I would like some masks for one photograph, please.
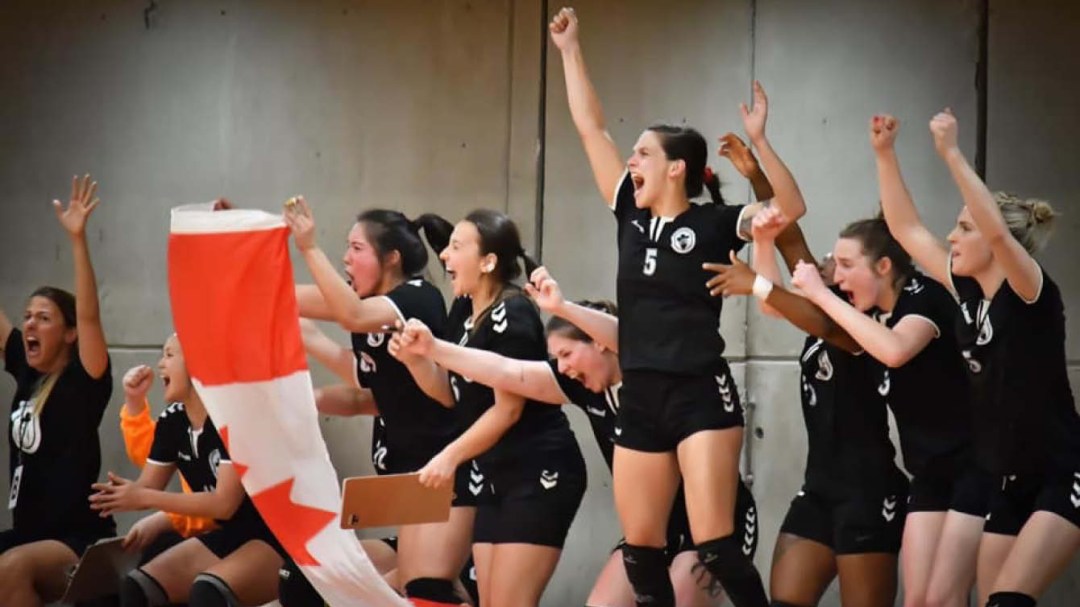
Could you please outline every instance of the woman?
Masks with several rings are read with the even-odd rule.
[[[672,605],[674,598],[664,556],[665,528],[682,474],[692,535],[704,567],[722,585],[736,607],[764,606],[768,602],[759,576],[735,534],[734,514],[738,484],[743,418],[718,329],[721,301],[709,296],[703,262],[725,257],[742,246],[737,227],[761,206],[692,205],[689,199],[701,194],[707,150],[703,137],[691,129],[659,125],[642,132],[626,164],[605,128],[602,109],[588,77],[578,39],[578,23],[572,9],[563,9],[550,24],[552,38],[562,55],[570,110],[603,198],[609,201],[618,223],[619,260],[618,279],[620,365],[624,383],[614,467],[614,499],[627,542],[622,554],[638,605]],[[773,153],[764,136],[765,93],[756,85],[753,113],[743,108],[747,132],[763,159]],[[803,214],[802,208],[781,209],[792,221]]]
[[[58,600],[67,588],[67,573],[77,562],[87,546],[116,532],[111,517],[100,518],[89,507],[90,485],[97,479],[100,467],[98,428],[112,391],[111,366],[100,317],[96,281],[87,246],[86,222],[100,201],[94,196],[97,184],[88,177],[73,178],[71,199],[66,209],[58,200],[53,202],[57,217],[71,241],[75,272],[75,295],[53,287],[40,287],[30,295],[20,330],[0,311],[0,335],[6,370],[16,379],[16,389],[9,417],[9,488],[7,504],[13,515],[13,528],[0,532],[0,604],[15,607],[39,605]]]
[[[948,287],[960,302],[955,331],[973,389],[975,464],[1001,479],[994,487],[978,551],[979,603],[999,607],[1030,607],[1071,560],[1080,546],[1080,496],[1073,487],[1080,474],[1080,424],[1066,372],[1065,323],[1061,291],[1032,256],[1047,240],[1055,213],[1046,202],[992,194],[967,162],[957,144],[957,121],[948,110],[936,115],[929,125],[936,147],[957,185],[965,205],[944,244],[924,226],[902,181],[893,145],[900,124],[890,116],[876,117],[871,124],[885,218],[892,233],[934,280]]]
[[[174,334],[166,340],[157,370],[164,385],[164,400],[171,403],[159,416],[149,457],[136,482],[108,473],[109,482],[93,484],[96,493],[90,497],[91,506],[103,515],[148,509],[216,519],[218,528],[175,545],[125,576],[121,586],[121,604],[125,607],[150,607],[172,603],[188,603],[194,606],[261,605],[277,598],[278,573],[283,563],[284,552],[246,494],[224,444],[190,378],[179,341]],[[165,491],[166,486],[177,469],[194,493]],[[137,526],[126,539],[128,543],[142,544]]]
[[[807,300],[782,288],[774,252],[779,248],[790,270],[801,260],[814,260],[796,224],[790,224],[773,209],[767,209],[753,219],[755,272],[732,255],[732,266],[707,265],[720,273],[708,283],[714,295],[758,295],[764,313],[785,318],[808,333],[800,358],[800,392],[809,445],[803,486],[793,500],[776,539],[770,584],[773,606],[790,607],[816,605],[834,577],[839,577],[842,604],[852,606],[892,606],[897,589],[897,561],[904,525],[907,480],[894,463],[895,452],[889,436],[886,405],[879,391],[881,372],[849,334]],[[778,200],[803,197],[789,171],[778,160],[767,167]],[[832,261],[819,270],[826,280],[832,281]]]
[[[583,495],[586,482],[585,465],[563,411],[503,390],[493,390],[465,376],[438,366],[432,360],[411,354],[397,335],[389,348],[404,361],[425,392],[455,410],[467,429],[420,470],[420,481],[430,487],[450,483],[457,468],[474,457],[483,475],[481,484],[471,484],[467,490],[480,495],[473,540],[473,550],[481,606],[492,607],[536,605],[559,559],[565,539]],[[512,358],[539,361],[546,360],[544,330],[537,309],[513,282],[521,273],[520,259],[528,271],[536,267],[523,251],[516,225],[502,213],[478,209],[456,225],[447,246],[440,254],[450,278],[455,297],[449,316],[445,340],[472,348],[487,350]]]
[[[617,359],[617,322],[614,305],[608,302],[584,302],[577,304],[563,300],[559,287],[544,268],[537,268],[526,288],[543,311],[553,315],[547,326],[547,342],[551,358],[548,362],[515,360],[491,352],[463,347],[435,338],[422,323],[411,321],[405,327],[402,340],[409,342],[409,351],[431,358],[440,365],[480,383],[554,405],[571,403],[581,408],[588,418],[597,444],[610,470],[612,466],[622,376]],[[691,538],[681,490],[667,528],[667,555],[677,606],[720,605],[723,599],[722,593],[711,593],[699,584],[694,568],[697,558]],[[632,607],[634,598],[622,561],[620,540],[590,593],[585,605],[600,607]],[[736,517],[744,546],[752,555],[756,547],[756,507],[748,488],[740,482]]]
[[[348,282],[344,280],[315,242],[315,225],[310,209],[302,197],[286,205],[284,217],[314,279],[315,286],[298,287],[301,317],[334,321],[352,333],[353,353],[339,352],[337,363],[327,361],[330,368],[354,368],[360,391],[348,386],[325,389],[318,402],[322,411],[348,415],[378,413],[377,442],[373,443],[373,461],[379,473],[406,473],[418,470],[456,438],[460,431],[454,413],[424,393],[410,375],[405,366],[388,354],[386,327],[410,317],[422,318],[441,334],[446,316],[445,305],[440,291],[421,277],[428,263],[428,252],[419,234],[422,230],[435,249],[445,247],[452,225],[430,213],[410,222],[401,212],[377,209],[361,212],[348,235],[348,247],[343,259]],[[469,465],[465,464],[455,473],[455,497],[448,522],[404,526],[399,529],[397,579],[408,597],[440,603],[461,604],[453,585],[468,558],[477,496],[468,491]]]

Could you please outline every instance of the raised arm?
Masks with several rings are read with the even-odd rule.
[[[315,244],[315,224],[311,210],[302,196],[288,200],[282,216],[292,232],[295,244],[300,251],[324,299],[324,303],[332,318],[348,331],[360,333],[377,331],[383,326],[392,324],[399,319],[396,309],[385,298],[375,297],[361,299],[340,274],[323,251]],[[309,310],[318,313],[318,309],[312,309],[310,301],[300,300]],[[348,246],[356,246],[354,242]]]
[[[72,246],[75,274],[75,290],[79,361],[90,376],[96,379],[102,377],[108,368],[108,352],[101,321],[96,280],[90,257],[85,231],[87,219],[100,202],[95,196],[98,183],[90,181],[90,176],[86,175],[81,181],[76,175],[72,181],[72,193],[67,209],[58,199],[52,202],[58,219],[68,235]]]
[[[757,201],[771,200],[775,195],[771,182],[763,171],[757,159],[742,139],[730,131],[720,138],[721,146],[719,150],[720,156],[727,158],[740,174],[749,181]]]
[[[399,329],[388,344],[388,352],[406,366],[418,386],[430,397],[446,407],[451,408],[456,404],[447,370],[439,366],[428,356],[434,338],[429,328],[419,319],[410,319],[405,323],[396,325]]]
[[[606,128],[603,110],[589,77],[580,45],[578,21],[573,8],[563,8],[553,18],[549,26],[552,40],[561,53],[569,107],[572,118],[590,163],[597,186],[606,203],[610,205],[614,199],[619,180],[625,170],[625,163]]]
[[[618,319],[612,315],[565,300],[557,283],[545,267],[538,267],[530,276],[530,282],[525,285],[525,290],[542,311],[563,318],[580,329],[594,341],[603,347],[614,352],[618,352]]]
[[[126,452],[130,461],[140,468],[144,467],[152,446],[156,425],[150,416],[147,395],[153,381],[153,371],[147,365],[139,365],[128,370],[122,380],[125,400],[121,410],[121,429]]]
[[[495,389],[495,402],[463,433],[447,446],[420,470],[420,482],[426,486],[437,487],[453,482],[454,474],[458,466],[492,448],[521,417],[525,402],[522,396]]]
[[[870,125],[870,139],[875,155],[879,188],[879,195],[884,216],[890,231],[900,244],[925,271],[940,284],[951,285],[949,274],[949,250],[946,244],[934,236],[922,221],[903,179],[895,149],[895,142],[900,126],[898,120],[888,114],[872,117]]]
[[[751,144],[757,152],[774,192],[772,203],[784,216],[788,222],[794,222],[801,218],[806,212],[805,202],[790,172],[773,149],[765,134],[768,111],[768,99],[760,82],[755,81],[753,85],[753,106],[749,109],[745,103],[739,105],[746,132]],[[743,221],[748,222],[764,206],[770,205],[767,200],[765,203],[755,203],[749,206],[743,214]],[[749,224],[740,228],[740,233],[749,234]]]
[[[4,355],[6,351],[6,344],[14,328],[14,327],[10,320],[4,312],[0,309],[0,356]]]
[[[808,299],[823,310],[852,337],[868,353],[887,367],[894,368],[902,366],[926,347],[937,335],[937,328],[924,318],[916,316],[903,317],[893,328],[887,327],[860,311],[825,287],[816,267],[801,263],[793,277],[793,284],[805,293]]]
[[[567,398],[552,373],[550,365],[543,361],[530,361],[513,359],[490,351],[460,346],[446,341],[435,339],[432,344],[430,356],[439,366],[464,376],[494,389],[522,396],[529,399],[552,404],[561,405],[567,403]]]
[[[947,109],[932,119],[930,126],[938,152],[944,160],[957,185],[965,204],[980,232],[990,245],[994,258],[1002,267],[1010,287],[1023,299],[1030,302],[1037,299],[1042,285],[1042,273],[1036,261],[1018,240],[1012,236],[996,202],[993,195],[966,160],[957,144],[957,121],[951,112]]]
[[[301,317],[300,322],[301,334],[305,350],[312,357],[343,381],[352,386],[358,387],[356,372],[356,359],[352,350],[339,344],[323,333],[313,321]]]

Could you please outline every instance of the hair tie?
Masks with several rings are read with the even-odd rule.
[[[703,173],[703,184],[710,184],[715,180],[716,176],[711,167],[705,165]]]

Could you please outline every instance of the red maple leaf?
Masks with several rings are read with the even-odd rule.
[[[252,500],[265,521],[274,533],[278,540],[298,565],[317,565],[321,564],[306,550],[306,544],[319,532],[337,517],[336,513],[314,508],[294,502],[290,495],[295,478],[289,478],[252,496]]]
[[[234,468],[237,472],[238,478],[242,479],[249,467],[240,463],[234,459],[230,450],[229,439],[229,431],[226,425],[219,430],[219,435],[229,455],[231,461]]]

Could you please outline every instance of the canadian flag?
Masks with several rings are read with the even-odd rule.
[[[337,525],[341,505],[340,485],[318,425],[312,386],[299,331],[298,312],[288,248],[288,230],[279,216],[253,210],[211,211],[211,205],[189,205],[172,210],[168,260],[170,294],[174,323],[192,379],[227,447],[248,494],[272,531],[327,603],[335,607],[357,605],[409,607],[379,576],[353,532]]]

